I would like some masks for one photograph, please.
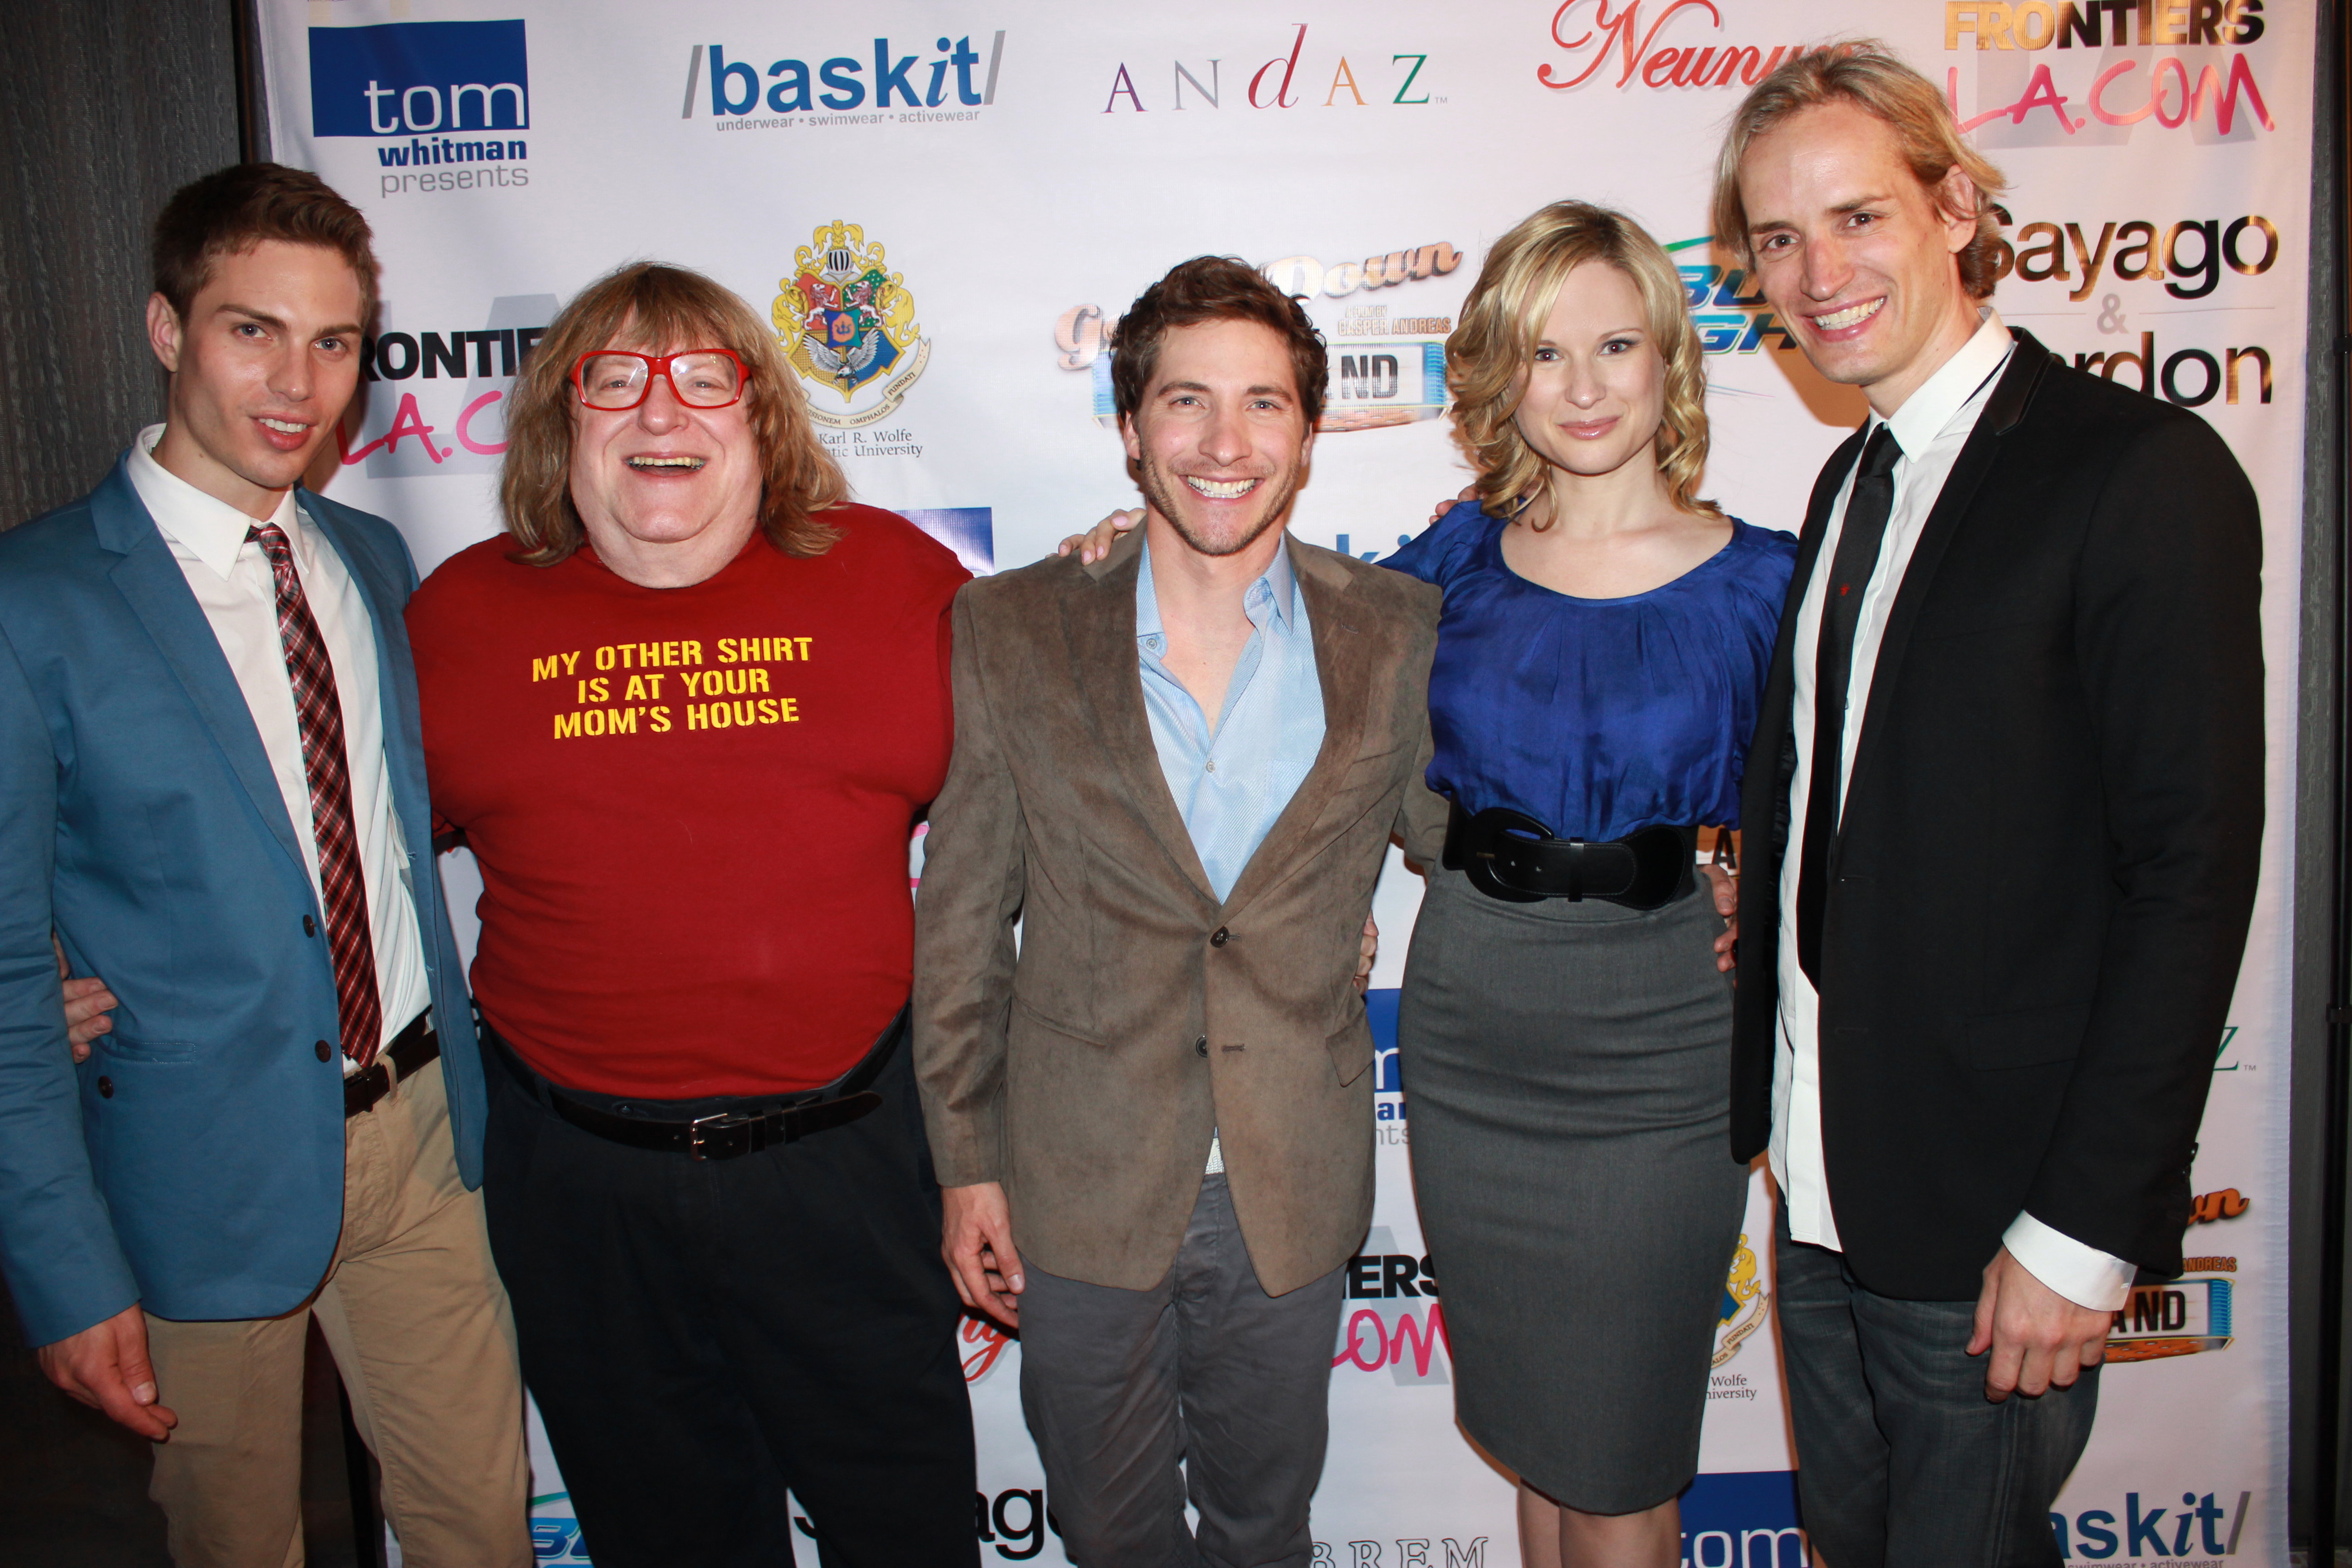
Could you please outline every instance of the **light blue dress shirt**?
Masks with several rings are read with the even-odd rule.
[[[1244,593],[1244,610],[1255,628],[1235,666],[1213,727],[1196,699],[1160,662],[1166,645],[1148,546],[1138,574],[1136,623],[1141,684],[1150,728],[1164,777],[1216,897],[1223,901],[1314,763],[1325,733],[1325,713],[1308,618],[1286,546]]]

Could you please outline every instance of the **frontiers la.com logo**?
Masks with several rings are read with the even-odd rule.
[[[400,23],[362,27],[313,27],[309,31],[312,131],[317,138],[364,138],[374,142],[381,196],[523,186],[529,183],[527,138],[531,123],[525,23],[511,21]]]
[[[1974,58],[1974,106],[1963,107],[1958,65],[1947,67],[1947,87],[1955,117],[1964,133],[1987,129],[1986,146],[2123,142],[2147,122],[2165,132],[2187,130],[2199,141],[2250,141],[2257,129],[2275,132],[2250,56],[2239,50],[2264,37],[2263,0],[2123,0],[2119,3],[2049,3],[2045,0],[1947,0],[1944,48]]]

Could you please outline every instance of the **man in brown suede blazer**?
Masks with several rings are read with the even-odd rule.
[[[955,759],[932,818],[917,921],[915,1056],[947,1217],[946,1253],[969,1303],[1023,1331],[1023,1398],[1072,1561],[1083,1564],[1308,1562],[1307,1502],[1322,1467],[1329,1358],[1341,1305],[1340,1268],[1364,1236],[1372,1200],[1371,1039],[1352,973],[1390,835],[1433,841],[1444,807],[1421,783],[1428,757],[1425,693],[1439,596],[1418,582],[1287,538],[1284,525],[1304,470],[1325,383],[1322,344],[1298,307],[1240,263],[1202,258],[1153,286],[1119,323],[1114,374],[1122,430],[1150,507],[1145,528],[1091,565],[1062,557],[967,586],[954,621]],[[1187,1489],[1202,1518],[1197,1544],[1183,1523]]]

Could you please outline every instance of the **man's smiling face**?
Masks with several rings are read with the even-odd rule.
[[[1739,168],[1739,192],[1749,222],[1748,239],[1764,293],[1815,367],[1831,381],[1861,386],[1882,416],[1892,412],[1973,333],[1979,324],[1974,303],[1961,285],[1956,258],[1976,233],[1973,187],[1956,167],[1939,191],[1923,186],[1906,162],[1893,129],[1858,106],[1836,102],[1801,110],[1750,142]]]
[[[1171,329],[1160,343],[1153,378],[1135,413],[1122,422],[1122,432],[1149,506],[1197,552],[1213,557],[1236,554],[1284,521],[1305,476],[1311,443],[1288,347],[1280,333],[1254,321],[1224,320]]]
[[[154,455],[167,470],[251,517],[268,518],[326,440],[356,389],[360,370],[362,295],[360,279],[340,252],[322,247],[268,240],[217,257],[183,319],[160,294],[149,301],[150,342],[172,375],[166,432]]]

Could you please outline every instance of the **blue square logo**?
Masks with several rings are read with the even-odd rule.
[[[530,122],[524,21],[404,23],[362,27],[310,29],[312,132],[318,137],[383,137],[528,130]]]

